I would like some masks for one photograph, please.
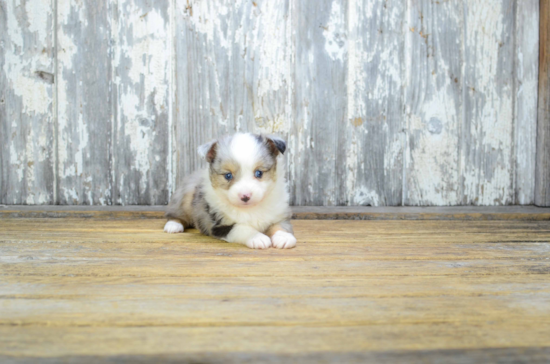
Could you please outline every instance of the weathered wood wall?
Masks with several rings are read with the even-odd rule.
[[[542,206],[550,206],[550,0],[541,0],[540,5],[540,20],[539,83],[538,116],[537,141],[537,151],[535,193],[535,204]]]
[[[198,145],[218,135],[239,130],[282,134],[288,141],[287,165],[293,204],[301,205],[479,205],[532,204],[535,197],[539,0],[388,1],[384,0],[212,0],[194,1],[158,0],[0,0],[0,204],[165,204],[180,178],[201,165],[195,152]]]

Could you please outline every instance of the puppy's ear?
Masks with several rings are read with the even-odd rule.
[[[286,143],[282,138],[275,136],[266,136],[268,146],[269,146],[272,153],[272,154],[276,156],[279,152],[283,155],[286,150]]]
[[[209,142],[202,145],[198,148],[198,153],[201,157],[205,158],[208,163],[212,163],[216,156],[217,148],[217,140],[213,140]]]

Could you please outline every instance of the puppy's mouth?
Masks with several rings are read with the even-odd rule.
[[[238,205],[240,207],[251,207],[257,204],[256,203],[256,202],[249,201],[245,202],[240,201]]]
[[[250,200],[246,201],[247,202],[240,200],[235,204],[238,207],[247,208],[252,207],[256,205],[258,201],[254,200],[255,201]]]

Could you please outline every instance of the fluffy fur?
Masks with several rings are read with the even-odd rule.
[[[238,133],[202,145],[197,152],[209,162],[207,168],[198,171],[184,179],[168,206],[166,216],[168,220],[164,229],[167,233],[183,232],[185,228],[196,227],[204,234],[233,243],[240,243],[252,248],[266,249],[272,246],[276,248],[293,248],[296,242],[290,222],[291,212],[288,203],[289,198],[284,173],[284,166],[281,156],[286,149],[286,143],[278,137],[257,135],[248,133]]]

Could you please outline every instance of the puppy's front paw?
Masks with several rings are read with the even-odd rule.
[[[174,221],[170,220],[172,221],[167,221],[167,222],[164,227],[164,231],[167,233],[182,233],[184,230],[184,228],[182,224],[176,221]]]
[[[295,247],[297,241],[293,234],[278,230],[272,237],[272,239],[273,247],[281,249],[287,249]]]
[[[246,246],[250,248],[257,249],[265,249],[271,247],[271,241],[269,237],[261,233],[258,233],[255,235],[246,242]]]

